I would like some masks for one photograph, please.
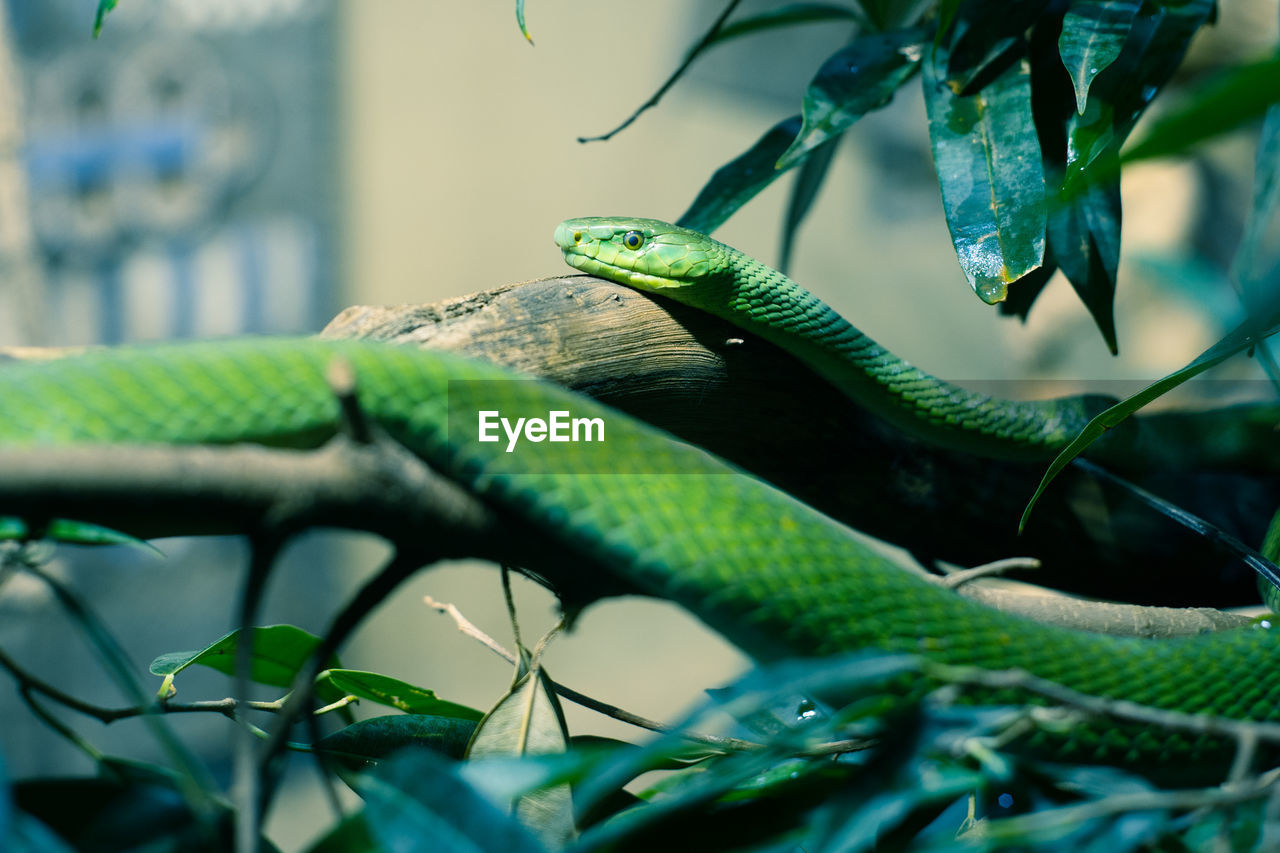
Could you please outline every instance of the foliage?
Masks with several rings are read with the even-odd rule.
[[[914,658],[867,654],[762,667],[711,698],[686,721],[642,745],[571,737],[559,706],[567,692],[540,665],[540,651],[517,646],[511,690],[485,714],[387,674],[344,669],[333,654],[349,629],[387,593],[374,583],[320,637],[286,625],[238,628],[200,650],[162,654],[150,666],[159,688],[144,691],[92,611],[42,568],[40,552],[18,547],[4,552],[5,568],[28,572],[48,585],[99,651],[131,706],[117,710],[89,707],[0,655],[33,711],[95,762],[97,777],[9,781],[0,776],[0,838],[13,850],[249,850],[259,843],[259,817],[280,784],[279,755],[299,751],[359,793],[363,805],[322,831],[311,851],[484,851],[708,849],[733,851],[919,849],[1267,849],[1275,843],[1268,810],[1275,778],[1238,774],[1227,785],[1169,790],[1122,771],[1044,764],[1004,753],[1010,734],[1070,725],[1071,714],[1108,716],[1128,724],[1180,724],[1015,685],[1036,698],[1031,706],[981,707],[969,701],[981,674],[929,667]],[[1239,65],[1195,91],[1126,150],[1134,126],[1175,73],[1195,33],[1218,13],[1211,0],[1082,0],[790,3],[734,20],[734,0],[645,109],[704,51],[724,42],[803,23],[852,28],[848,43],[818,66],[797,114],[776,124],[707,180],[680,222],[710,232],[786,171],[798,170],[783,228],[787,248],[810,208],[841,135],[917,77],[923,88],[944,210],[960,265],[977,296],[1023,317],[1055,268],[1066,274],[1112,351],[1116,349],[1113,307],[1120,242],[1119,183],[1124,162],[1174,154],[1267,113],[1258,152],[1257,187],[1235,269],[1250,317],[1188,366],[1101,415],[1053,468],[1046,481],[1093,438],[1175,384],[1257,343],[1280,325],[1280,307],[1258,246],[1280,200],[1280,67],[1274,58]],[[229,803],[167,727],[167,713],[223,713],[259,744],[261,759],[239,755],[242,788]],[[103,720],[144,716],[172,768],[123,761],[104,755],[46,707],[56,704]],[[229,675],[234,698],[182,706],[173,701],[174,683],[192,665]],[[936,687],[914,711],[887,719],[877,713],[904,678],[928,678]],[[1277,742],[1276,732],[1241,725],[1239,766]],[[728,714],[740,738],[703,735],[715,714]],[[836,709],[803,697],[837,691],[854,701]],[[358,699],[388,711],[356,722],[349,708]],[[252,701],[236,678],[271,692],[275,699]],[[255,541],[255,564],[274,558],[273,543]],[[117,0],[99,0],[94,34]],[[79,535],[110,542],[112,532],[84,527]],[[516,0],[517,23],[527,39],[523,0]],[[249,583],[244,613],[254,613],[256,588]],[[395,580],[404,570],[393,560],[384,574]]]

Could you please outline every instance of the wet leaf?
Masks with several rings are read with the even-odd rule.
[[[1058,44],[1062,61],[1072,79],[1078,112],[1084,114],[1088,91],[1093,79],[1118,57],[1126,40],[1134,17],[1141,4],[1140,0],[1077,0],[1066,14]]]
[[[911,29],[882,34],[876,33],[859,36],[824,62],[806,91],[802,107],[803,126],[794,141],[778,160],[777,167],[782,170],[791,167],[797,159],[843,132],[866,113],[887,105],[895,92],[918,68],[927,34],[922,30]]]
[[[700,191],[688,210],[676,221],[679,226],[709,234],[721,225],[744,204],[772,183],[784,171],[774,168],[777,160],[793,141],[801,126],[801,117],[797,115],[783,120],[768,131],[748,150],[716,171]]]
[[[957,94],[970,95],[982,89],[991,81],[1001,76],[1025,54],[1025,34],[1041,15],[1048,4],[1047,0],[1022,0],[1016,3],[993,3],[988,0],[962,0],[953,6],[955,12],[940,30],[935,50],[935,60],[943,60],[937,65],[938,73]]]
[[[945,215],[961,267],[975,292],[989,305],[1006,299],[1008,285],[1041,265],[1044,256],[1046,217],[1043,170],[1038,139],[1031,112],[1029,63],[1022,59],[975,96],[958,96],[943,78],[935,57],[925,61],[923,81],[935,167],[941,186]]]

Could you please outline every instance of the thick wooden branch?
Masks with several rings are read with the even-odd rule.
[[[1000,462],[942,451],[889,431],[785,353],[707,314],[588,276],[568,276],[513,285],[431,305],[348,308],[321,333],[329,337],[359,337],[456,351],[549,379],[598,398],[708,448],[784,488],[852,526],[910,550],[926,563],[937,558],[971,566],[1012,555],[1035,555],[1044,564],[1033,580],[1090,595],[1171,605],[1220,605],[1254,601],[1252,575],[1233,558],[1153,512],[1119,489],[1069,469],[1042,500],[1025,535],[1016,535],[1016,522],[1044,466]],[[1280,504],[1280,477],[1256,471],[1205,470],[1140,472],[1133,472],[1148,488],[1250,542],[1258,542],[1274,507]],[[1275,445],[1268,419],[1254,418],[1236,444]],[[1177,422],[1150,419],[1157,430],[1174,431]]]

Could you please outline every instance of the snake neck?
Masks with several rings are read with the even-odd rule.
[[[998,399],[964,389],[930,375],[888,351],[790,278],[739,252],[732,252],[724,273],[682,294],[685,300],[791,352],[847,396],[898,427],[928,442],[997,458],[1038,458],[1051,456],[1067,444],[1087,422],[1095,407],[1082,398],[1027,402]]]

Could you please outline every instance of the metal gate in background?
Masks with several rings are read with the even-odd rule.
[[[337,181],[335,3],[322,0],[127,0],[110,15],[99,40],[90,38],[96,0],[7,0],[12,40],[22,81],[22,162],[40,281],[32,299],[0,292],[0,343],[68,345],[315,330],[332,314],[336,257]]]

